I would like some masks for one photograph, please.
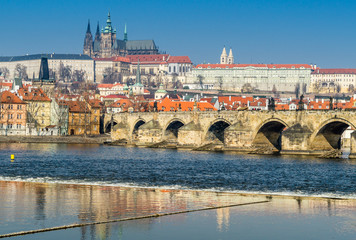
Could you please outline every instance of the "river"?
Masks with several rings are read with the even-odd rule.
[[[7,181],[22,181],[98,185],[132,187],[146,187],[170,189],[185,189],[248,193],[258,193],[299,196],[321,196],[343,198],[356,198],[356,161],[347,159],[323,159],[295,156],[269,156],[243,155],[202,152],[181,151],[164,149],[130,148],[104,145],[66,144],[12,144],[0,144],[0,180]],[[14,163],[10,161],[11,153],[15,155]]]
[[[173,239],[234,239],[238,236],[243,239],[356,239],[356,164],[355,160],[341,159],[334,160],[292,156],[268,156],[246,155],[139,148],[130,148],[113,146],[86,144],[29,144],[5,143],[0,145],[0,237],[19,232],[58,227],[75,224],[90,224],[69,229],[10,237],[13,239],[51,239],[55,240],[66,239]],[[97,224],[98,222],[140,217],[155,214],[169,214],[182,211],[186,213],[120,222]],[[207,208],[210,210],[187,213],[188,211]],[[11,161],[12,153],[16,158]],[[262,194],[271,194],[276,196],[267,196]],[[236,207],[225,207],[232,204]]]

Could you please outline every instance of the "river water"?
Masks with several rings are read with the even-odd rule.
[[[0,235],[22,231],[54,227],[77,223],[87,223],[173,212],[244,203],[254,203],[250,205],[154,218],[114,223],[93,225],[64,230],[14,237],[10,239],[84,239],[221,239],[234,239],[238,236],[243,239],[356,239],[356,162],[348,159],[329,160],[288,156],[262,156],[182,151],[159,149],[133,148],[99,145],[73,144],[0,144]],[[267,197],[259,193],[282,195],[286,196]],[[310,196],[332,197],[334,199],[310,198]],[[11,161],[10,155],[15,154],[15,161]]]
[[[201,152],[181,151],[160,149],[130,148],[100,145],[32,144],[12,144],[0,144],[0,180],[44,182],[84,184],[96,185],[149,187],[171,189],[186,189],[279,194],[284,195],[295,195],[322,196],[348,198],[356,198],[356,161],[345,159],[320,159],[307,157],[242,155]],[[10,154],[15,154],[15,161],[10,163]]]

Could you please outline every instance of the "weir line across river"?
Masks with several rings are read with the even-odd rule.
[[[333,110],[329,111],[308,110],[302,111],[233,111],[203,112],[194,109],[188,112],[153,112],[131,113],[118,113],[106,116],[104,120],[104,126],[107,133],[111,133],[112,141],[127,144],[150,147],[161,147],[184,148],[202,150],[217,150],[256,153],[270,153],[318,155],[331,154],[341,148],[341,136],[348,127],[356,129],[356,111]],[[350,158],[356,158],[356,132],[351,134],[350,144],[351,148]]]

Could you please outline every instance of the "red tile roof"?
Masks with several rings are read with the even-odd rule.
[[[99,84],[98,83],[97,88],[112,88],[113,86],[113,84]]]
[[[121,108],[124,112],[128,110],[129,107],[133,107],[134,106],[133,102],[129,99],[123,99],[119,100],[110,105],[109,106],[109,107],[114,108]]]
[[[26,87],[18,89],[18,93],[21,97],[22,96],[24,101],[46,101],[50,102],[51,100],[44,92],[41,88]]]
[[[179,107],[181,108],[181,111],[193,111],[194,107],[194,102],[186,101],[172,101],[172,100],[168,98],[164,98],[161,102],[157,102],[157,105],[158,111],[166,111],[164,112],[171,111],[178,111]],[[197,102],[197,108],[201,111],[208,111],[208,110],[212,111],[216,111],[217,109],[213,107],[210,103],[206,102]],[[150,102],[151,109],[152,108],[154,107],[154,102]]]
[[[84,113],[89,113],[90,111],[88,107],[86,102],[82,101],[69,101],[67,102],[69,107],[69,112]]]
[[[103,98],[114,98],[127,99],[127,97],[123,95],[115,94],[109,94],[111,95],[103,96]]]
[[[137,64],[139,58],[140,64],[160,64],[168,60],[169,54],[158,54],[156,55],[128,55],[128,57],[133,64]]]
[[[274,68],[279,69],[284,68],[288,69],[292,69],[293,67],[297,69],[301,68],[312,69],[312,66],[307,64],[200,64],[194,67],[197,68],[219,68],[223,69],[228,68],[244,68],[248,67],[261,68],[267,68],[272,69]]]
[[[318,69],[316,70],[311,74],[356,74],[356,69]]]
[[[96,61],[108,61],[121,62],[125,62],[130,63],[130,59],[126,57],[116,56],[117,57],[103,58],[92,58]]]
[[[192,63],[189,57],[187,56],[170,56],[167,62],[170,63]]]
[[[0,87],[5,87],[12,88],[12,83],[2,82],[0,82]]]
[[[4,91],[0,93],[1,98],[0,101],[1,103],[10,104],[25,104],[25,102],[23,101],[17,96],[13,93],[12,93],[9,91]]]

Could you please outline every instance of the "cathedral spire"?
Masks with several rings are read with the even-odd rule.
[[[127,26],[125,22],[124,35],[124,40],[125,42],[128,41],[127,32]]]
[[[85,36],[84,43],[83,54],[90,56],[91,56],[93,48],[93,39],[90,28],[90,20],[88,20],[88,24],[87,29]]]
[[[96,36],[99,35],[100,35],[99,21],[98,20],[96,32]]]
[[[88,24],[86,33],[91,33],[90,26],[90,20],[88,18]]]

